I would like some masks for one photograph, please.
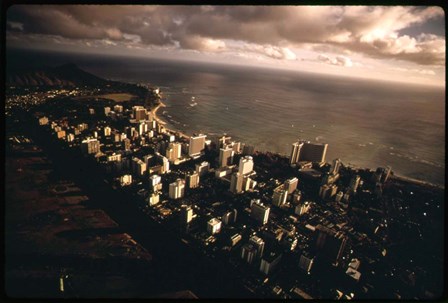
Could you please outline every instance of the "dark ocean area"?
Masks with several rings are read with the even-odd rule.
[[[292,143],[299,139],[328,143],[327,162],[339,157],[344,164],[373,168],[390,165],[395,174],[420,180],[443,185],[445,172],[445,88],[404,84],[396,82],[384,82],[272,69],[206,63],[119,56],[53,53],[39,51],[7,50],[7,69],[43,65],[54,66],[70,62],[91,73],[109,79],[160,87],[166,107],[161,109],[158,114],[173,128],[190,134],[202,132],[212,136],[226,133],[233,138],[250,145],[254,145],[257,150],[277,152],[289,156]]]

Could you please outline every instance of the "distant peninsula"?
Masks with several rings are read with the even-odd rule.
[[[116,83],[116,82],[104,79],[94,75],[81,69],[75,63],[68,63],[63,65],[55,67],[46,67],[27,69],[21,69],[11,70],[7,72],[6,85],[13,86],[45,86],[58,87],[62,86],[66,87],[87,86],[96,86]]]

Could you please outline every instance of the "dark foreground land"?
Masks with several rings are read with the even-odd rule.
[[[5,198],[5,219],[6,265],[5,278],[7,295],[14,297],[29,297],[90,296],[100,297],[107,296],[124,297],[141,295],[142,283],[151,279],[151,255],[103,211],[97,208],[94,204],[74,182],[67,180],[56,171],[52,163],[38,147],[32,144],[18,146],[9,144],[9,150],[5,163],[7,172]],[[60,277],[64,280],[64,291],[60,290]]]

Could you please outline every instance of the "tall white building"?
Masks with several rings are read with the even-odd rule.
[[[288,194],[290,194],[294,192],[297,188],[298,184],[298,178],[294,177],[294,178],[289,179],[284,182],[284,189],[288,191]]]
[[[241,174],[237,172],[236,172],[232,174],[231,178],[231,182],[229,190],[233,193],[241,193],[243,190],[243,186],[244,176]]]
[[[200,178],[198,173],[194,172],[194,173],[187,174],[186,179],[186,183],[189,189],[190,188],[195,188],[199,187],[199,184]]]
[[[191,157],[195,157],[200,155],[203,150],[204,150],[205,146],[206,135],[203,135],[201,134],[197,136],[192,136],[190,137],[189,150],[189,156]]]
[[[139,135],[143,135],[144,134],[148,131],[148,126],[145,122],[141,122],[139,125]]]
[[[207,223],[207,231],[212,235],[220,232],[222,224],[222,223],[219,219],[215,218],[211,218]]]
[[[124,175],[120,177],[120,185],[122,186],[126,186],[132,184],[132,175],[126,174],[128,175]]]
[[[250,173],[253,171],[253,165],[254,167],[253,158],[250,156],[246,156],[241,158],[239,163],[238,172],[243,175]]]
[[[107,126],[104,128],[104,136],[110,136],[111,134],[111,128]]]
[[[169,161],[173,162],[177,160],[181,157],[181,147],[182,147],[180,143],[170,143],[166,151],[166,157],[167,157]]]
[[[201,176],[205,175],[209,171],[210,167],[210,164],[206,161],[204,161],[199,164],[196,164],[195,167],[196,172]]]
[[[148,199],[149,206],[153,206],[159,203],[160,198],[158,193],[155,192],[151,194]]]
[[[162,174],[170,172],[170,164],[168,158],[164,157],[162,157],[162,172],[161,172]]]
[[[95,154],[99,152],[100,150],[100,143],[97,139],[89,138],[90,139],[83,140],[81,144],[81,149],[84,154]]]
[[[152,192],[157,192],[162,190],[162,187],[161,178],[159,175],[155,174],[149,177],[150,188]]]
[[[172,199],[178,199],[183,197],[184,196],[185,188],[185,180],[179,178],[174,182],[169,185],[169,197]]]

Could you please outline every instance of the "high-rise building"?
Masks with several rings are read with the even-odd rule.
[[[247,263],[252,264],[256,258],[257,252],[257,250],[255,246],[251,243],[247,243],[243,245],[241,251],[241,258],[247,262]]]
[[[292,144],[292,147],[290,159],[290,165],[296,164],[299,160],[300,151],[303,146],[304,143],[299,141]]]
[[[104,112],[105,116],[108,116],[111,110],[111,108],[109,107],[104,107]]]
[[[95,154],[99,152],[100,152],[100,142],[96,139],[90,138],[82,141],[81,145],[81,149],[84,154]]]
[[[221,218],[222,222],[226,225],[229,225],[236,222],[237,215],[237,211],[238,210],[234,209],[230,211],[227,211]]]
[[[353,176],[350,182],[350,189],[354,192],[356,192],[360,183],[361,178],[360,177],[359,175],[354,175],[356,176]]]
[[[132,184],[132,175],[127,174],[120,177],[120,184],[122,187],[125,186]]]
[[[301,200],[302,195],[301,191],[296,189],[293,193],[292,203],[294,204],[298,204]]]
[[[330,260],[334,266],[337,266],[344,252],[347,240],[347,237],[341,232],[336,232],[333,230],[319,224],[316,227],[315,231],[317,234],[316,244],[316,248],[319,254],[326,258]]]
[[[179,178],[174,182],[169,185],[169,197],[172,199],[178,199],[183,197],[184,196],[185,186],[185,180]]]
[[[336,174],[332,174],[328,172],[324,174],[322,178],[322,184],[326,184],[329,185],[334,183],[339,179],[340,175],[338,173]]]
[[[229,147],[224,147],[226,148],[220,148],[219,159],[219,166],[220,168],[228,166],[232,164],[233,160],[234,153],[233,149]]]
[[[65,130],[58,130],[56,134],[58,139],[62,139],[66,137],[66,133]]]
[[[159,203],[160,197],[159,199],[159,194],[155,192],[154,192],[149,196],[148,200],[149,206],[153,206]]]
[[[241,241],[242,237],[240,234],[236,233],[237,234],[232,235],[230,239],[230,243],[231,247],[234,247],[237,243]]]
[[[257,251],[256,256],[257,258],[261,258],[263,255],[264,251],[265,243],[263,239],[255,235],[254,235],[250,237],[249,242],[249,243],[253,244]]]
[[[290,163],[291,165],[295,164],[300,161],[318,162],[320,163],[325,161],[326,152],[329,144],[317,143],[312,143],[309,141],[299,141],[292,144],[292,149],[290,159]]]
[[[203,150],[204,150],[205,146],[206,135],[203,135],[201,134],[197,136],[191,136],[190,138],[189,149],[189,153],[188,153],[190,157],[195,157],[200,155]]]
[[[259,201],[261,200],[252,200],[251,211],[251,217],[256,220],[263,225],[267,223],[268,221],[270,211],[270,207],[266,206]]]
[[[222,224],[222,223],[219,219],[215,218],[211,218],[207,223],[207,231],[212,235],[220,232]]]
[[[252,190],[254,189],[257,183],[255,180],[251,179],[248,175],[244,175],[243,178],[243,191],[247,191]]]
[[[338,174],[341,164],[341,160],[339,159],[334,159],[330,168],[329,172],[331,175],[335,175]]]
[[[164,174],[170,172],[170,164],[168,158],[162,156],[162,169],[161,173]]]
[[[243,175],[250,173],[253,171],[253,165],[254,167],[253,158],[250,156],[244,156],[246,157],[242,157],[239,162],[238,172]]]
[[[143,176],[147,170],[146,163],[142,161],[142,160],[135,157],[133,157],[132,160],[132,171],[135,175],[139,176]]]
[[[166,151],[166,157],[167,157],[169,161],[173,162],[177,160],[181,157],[181,147],[182,147],[180,143],[170,143]]]
[[[115,112],[119,113],[123,112],[123,106],[121,105],[115,105],[113,109],[114,109]]]
[[[314,261],[314,256],[313,256],[309,253],[307,251],[303,251],[300,257],[299,262],[299,268],[303,270],[308,273],[311,271]]]
[[[146,119],[146,109],[144,107],[140,106],[135,106],[132,108],[133,110],[134,119],[137,121],[144,120]]]
[[[391,167],[389,166],[385,167],[387,168],[382,167],[378,167],[375,173],[372,178],[374,182],[378,182],[383,183],[387,181],[390,175],[391,171]]]
[[[74,134],[70,133],[68,134],[67,134],[66,138],[67,142],[71,142],[74,141],[75,137]]]
[[[295,214],[299,215],[300,216],[308,212],[311,208],[311,203],[307,201],[306,201],[297,205],[296,204],[295,210]]]
[[[131,147],[131,140],[127,138],[125,138],[122,140],[122,144],[125,151],[130,151]]]
[[[190,207],[192,206],[182,205],[181,208],[181,219],[184,224],[187,224],[192,221],[193,217],[193,209]]]
[[[336,195],[335,200],[336,202],[340,202],[342,199],[344,194],[343,191],[339,191]]]
[[[49,122],[48,118],[44,116],[44,117],[39,118],[39,125],[47,125]]]
[[[195,169],[197,173],[198,173],[200,177],[205,175],[209,171],[210,167],[210,164],[208,162],[204,161],[200,163],[195,165]]]
[[[241,143],[239,142],[232,142],[231,147],[235,153],[240,153],[241,149]]]
[[[199,187],[199,184],[200,178],[198,173],[194,172],[195,173],[191,173],[187,174],[186,179],[186,184],[188,188],[195,188]]]
[[[233,193],[241,193],[243,190],[243,186],[244,176],[241,174],[237,172],[236,172],[232,174],[231,179],[230,189],[229,190]]]
[[[104,136],[110,136],[111,134],[111,128],[107,126],[104,128]]]
[[[155,174],[153,176],[152,174],[149,178],[150,191],[154,192],[158,192],[162,190],[162,185],[161,178],[159,175]]]
[[[284,205],[286,203],[288,195],[288,191],[283,189],[283,187],[279,187],[274,190],[272,197],[272,201],[273,205],[280,207]]]
[[[230,142],[231,138],[230,136],[223,135],[222,137],[218,137],[216,144],[217,144],[218,148],[223,148]]]
[[[279,263],[280,263],[282,257],[282,253],[279,251],[271,251],[271,252],[267,254],[263,257],[261,261],[259,270],[265,274],[265,275],[269,275],[270,274],[277,268]]]
[[[115,153],[114,153],[107,155],[107,162],[120,162],[122,159],[122,155],[118,153],[119,154]]]
[[[148,126],[148,129],[152,130],[156,129],[156,121],[154,120],[150,121],[147,122]]]
[[[139,129],[138,131],[139,135],[141,135],[145,134],[148,130],[148,126],[145,122],[141,122],[139,125]]]
[[[298,178],[294,177],[294,178],[289,179],[284,182],[284,189],[287,190],[288,194],[290,194],[294,192],[297,188],[298,184]]]
[[[306,142],[300,152],[299,161],[321,162],[325,162],[325,158],[328,146],[328,144],[320,143],[314,143]]]
[[[331,198],[336,195],[338,188],[335,184],[331,185],[325,184],[321,186],[319,192],[319,196],[323,199],[327,199]]]

